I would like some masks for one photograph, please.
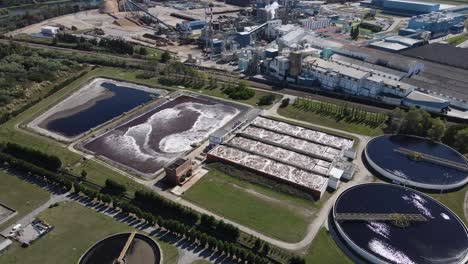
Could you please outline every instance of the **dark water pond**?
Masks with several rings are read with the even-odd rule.
[[[355,244],[377,257],[390,263],[402,263],[406,264],[417,263],[427,263],[431,264],[440,263],[448,264],[453,263],[460,263],[468,253],[468,236],[466,228],[455,215],[444,207],[427,196],[413,190],[390,184],[362,184],[349,189],[342,194],[338,199],[335,206],[335,213],[376,213],[383,214],[394,213],[417,214],[423,215],[429,221],[425,222],[413,222],[407,227],[398,227],[390,222],[384,221],[340,221],[338,224]]]
[[[138,106],[151,100],[159,95],[128,87],[124,85],[119,85],[109,82],[104,82],[100,85],[113,94],[111,96],[97,101],[84,109],[79,109],[81,106],[66,111],[71,114],[58,112],[47,119],[40,126],[46,129],[68,137],[76,136],[102,124]]]

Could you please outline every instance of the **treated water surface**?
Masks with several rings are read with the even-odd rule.
[[[468,174],[464,171],[426,161],[416,161],[411,159],[406,155],[396,152],[395,149],[404,148],[426,154],[463,164],[468,164],[466,160],[463,156],[447,146],[421,138],[402,135],[385,135],[372,139],[367,146],[367,153],[374,163],[380,167],[398,177],[416,182],[428,184],[434,184],[441,185],[458,183],[466,180]]]
[[[436,264],[441,263],[448,264],[461,262],[468,253],[468,234],[465,226],[451,211],[429,197],[413,190],[389,184],[365,184],[348,189],[338,199],[335,205],[335,213],[366,213],[389,214],[393,213],[410,214],[420,214],[426,218],[428,222],[411,222],[408,227],[399,227],[388,221],[342,221],[338,223],[350,239],[361,248],[390,263],[407,264],[419,263]]]
[[[134,108],[151,100],[160,95],[128,87],[124,83],[108,82],[103,82],[99,85],[105,89],[104,94],[100,96],[93,101],[87,102],[86,105],[82,105],[56,113],[43,122],[40,126],[46,129],[68,137],[76,136],[102,124]]]

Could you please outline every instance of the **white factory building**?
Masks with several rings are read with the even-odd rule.
[[[370,97],[374,99],[383,101],[390,104],[397,105],[415,106],[433,112],[440,112],[448,108],[450,102],[442,98],[416,91],[418,87],[406,83],[400,82],[398,77],[387,73],[385,73],[361,66],[358,66],[341,61],[325,60],[318,58],[309,56],[303,60],[301,77],[305,78],[318,80],[322,88],[331,91],[338,91],[356,96]]]
[[[312,18],[304,19],[300,21],[302,25],[305,29],[312,30],[328,27],[330,25],[331,21],[331,19],[327,18],[318,18],[310,17]]]
[[[355,95],[376,98],[383,94],[392,97],[405,97],[417,87],[400,82],[393,76],[369,69],[365,71],[362,66],[358,68],[342,62],[328,60],[312,57],[308,57],[303,60],[303,65],[302,76],[311,77],[318,79],[324,89],[333,90],[341,90],[345,93]]]

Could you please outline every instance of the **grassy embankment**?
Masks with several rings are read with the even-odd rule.
[[[39,218],[54,226],[53,230],[26,248],[23,248],[16,242],[4,255],[0,256],[0,263],[6,264],[21,263],[76,263],[81,255],[91,246],[97,241],[115,233],[128,232],[134,229],[123,223],[117,222],[111,218],[74,202],[66,202],[60,204],[56,207],[48,209],[40,214]],[[172,264],[177,262],[178,254],[177,250],[174,246],[161,241],[157,240],[162,249],[165,264]]]
[[[5,171],[1,170],[0,173],[0,203],[17,211],[17,215],[1,225],[0,226],[0,231],[12,224],[23,216],[29,213],[48,200],[50,196],[48,192],[40,188],[20,179],[13,175]]]
[[[428,193],[428,195],[442,203],[452,210],[467,226],[468,224],[468,220],[465,215],[464,210],[464,206],[465,196],[468,190],[468,186],[465,186],[465,187],[459,190],[440,194],[441,193]]]
[[[351,264],[352,262],[338,247],[331,236],[330,236],[325,228],[321,228],[304,257],[307,264],[317,263],[326,264]]]
[[[451,45],[456,46],[468,40],[468,34],[465,33],[448,39],[445,41],[447,42]]]
[[[203,207],[238,223],[247,226],[267,235],[288,242],[298,242],[304,237],[308,225],[312,220],[323,201],[327,199],[328,194],[325,195],[320,202],[316,202],[301,198],[242,180],[235,174],[241,174],[246,172],[227,165],[216,163],[208,166],[210,170],[199,182],[192,187],[184,194],[184,198]],[[225,173],[228,169],[231,174]]]
[[[342,106],[334,105],[336,104],[323,103],[302,99],[298,99],[295,103],[283,108],[278,108],[278,114],[286,117],[304,121],[345,131],[370,136],[374,136],[383,134],[383,123],[386,117],[384,114],[374,113],[364,111],[355,109],[354,113],[351,107],[343,106],[348,109],[346,110],[348,116],[344,116],[342,112]],[[321,110],[320,104],[324,105]]]

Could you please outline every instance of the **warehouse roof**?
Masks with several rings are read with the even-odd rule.
[[[409,48],[408,46],[400,44],[401,43],[396,43],[381,41],[377,41],[379,42],[375,42],[368,45],[376,48],[380,48],[395,52],[397,51],[401,51]]]
[[[468,50],[463,48],[459,48],[449,45],[438,43],[434,43],[429,45],[428,45],[409,50],[402,53],[403,54],[409,56],[431,61],[452,66],[461,68],[468,69]]]
[[[424,93],[418,91],[414,91],[410,93],[406,98],[417,101],[425,101],[429,102],[442,103],[447,102],[447,100]]]
[[[369,73],[364,71],[353,68],[336,62],[323,60],[323,59],[307,57],[304,61],[305,63],[309,63],[315,67],[316,68],[320,68],[324,70],[333,71],[343,75],[357,79],[361,79],[366,77]]]

